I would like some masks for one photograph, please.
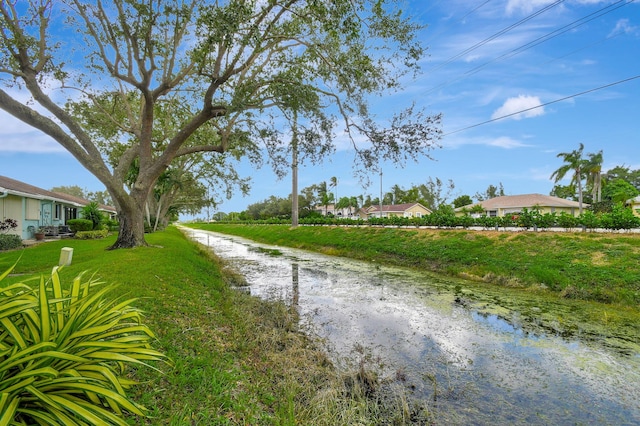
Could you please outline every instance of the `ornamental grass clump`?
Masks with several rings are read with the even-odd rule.
[[[125,417],[129,415],[145,416],[146,409],[130,399],[125,392],[136,383],[125,376],[127,366],[141,365],[156,369],[148,363],[165,360],[164,355],[150,347],[155,336],[149,328],[141,323],[141,312],[130,305],[134,300],[112,300],[107,295],[114,285],[107,285],[92,278],[86,279],[82,273],[65,288],[61,282],[59,268],[55,266],[48,280],[43,275],[33,287],[20,282],[0,289],[0,426],[29,424],[48,425],[54,424],[75,425],[127,425]],[[10,273],[11,268],[0,276],[0,282]]]

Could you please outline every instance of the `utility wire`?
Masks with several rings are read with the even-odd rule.
[[[593,20],[612,12],[636,0],[618,0],[618,1],[607,6],[555,30],[540,37],[493,59],[466,72],[465,75],[470,75],[475,73],[486,66],[492,63],[500,60],[504,58],[509,58],[567,32],[585,24]]]
[[[442,28],[437,32],[429,36],[429,38],[425,40],[425,44],[428,45],[432,44],[434,40],[438,39],[441,35],[445,33],[452,28],[448,25],[446,28]],[[461,18],[455,21],[461,23],[470,15],[484,6],[492,0],[485,0],[483,3],[477,6],[470,10]],[[431,10],[434,6],[429,8],[424,12]],[[440,2],[436,3],[437,4]]]
[[[640,75],[636,75],[619,81],[594,88],[575,94],[551,101],[532,107],[508,114],[489,120],[472,125],[449,132],[442,135],[443,137],[447,136],[477,127],[519,114],[543,107],[569,99],[593,92],[627,82],[640,78]]]
[[[466,17],[470,15],[491,1],[492,0],[486,0],[481,4],[477,6],[464,15],[461,19],[460,17],[460,21],[463,21]]]
[[[557,29],[523,45],[522,45],[471,69],[456,78],[445,81],[424,92],[423,95],[427,95],[476,73],[486,66],[503,59],[512,57],[560,35],[572,30],[591,21],[614,11],[635,1],[636,0],[618,0],[618,1],[602,8]]]
[[[558,0],[552,3],[514,23],[483,40],[455,55],[430,70],[432,72],[438,70],[465,55],[473,51],[519,26],[538,16],[556,6],[564,2],[566,0]]]

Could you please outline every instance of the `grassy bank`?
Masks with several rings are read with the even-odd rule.
[[[60,271],[65,284],[82,271],[94,273],[104,281],[121,284],[117,292],[140,298],[134,305],[146,311],[145,323],[159,336],[155,347],[173,359],[173,365],[159,365],[164,374],[145,369],[129,373],[144,383],[136,388],[136,400],[151,409],[151,417],[146,424],[159,425],[294,425],[377,424],[381,415],[394,420],[388,424],[402,424],[406,410],[382,414],[377,402],[357,391],[357,382],[335,372],[324,356],[308,338],[298,331],[296,314],[282,304],[264,302],[230,289],[229,283],[239,279],[207,252],[185,239],[177,229],[172,228],[146,237],[151,246],[128,250],[107,251],[115,237],[104,240],[68,240],[49,242],[22,250],[0,253],[0,271],[4,271],[20,258],[13,274],[3,284],[24,280],[33,275],[48,274],[59,258],[61,247],[74,248],[72,265]],[[132,419],[131,424],[139,424],[140,419]]]
[[[282,225],[191,224],[191,227],[238,235],[260,242],[294,247],[393,265],[412,267],[502,286],[519,287],[533,291],[549,292],[563,298],[602,302],[637,310],[640,303],[640,236],[620,234],[528,232],[519,233],[459,230],[400,229],[359,227],[312,227],[302,226],[295,229]]]

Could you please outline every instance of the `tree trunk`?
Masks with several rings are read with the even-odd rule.
[[[135,204],[135,202],[129,203],[119,203],[118,219],[119,221],[119,234],[117,240],[109,249],[131,248],[148,245],[144,236],[144,208]]]

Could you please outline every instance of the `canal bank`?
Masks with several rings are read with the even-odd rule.
[[[330,256],[253,243],[239,238],[189,230],[188,235],[231,263],[247,280],[250,293],[263,298],[283,300],[296,308],[309,332],[321,338],[336,365],[353,365],[363,361],[378,368],[382,376],[410,390],[409,395],[424,404],[441,424],[633,424],[640,421],[640,360],[637,337],[578,321],[570,324],[564,319],[576,314],[574,303],[544,303],[532,296],[519,298],[504,291],[484,291],[471,282]]]

